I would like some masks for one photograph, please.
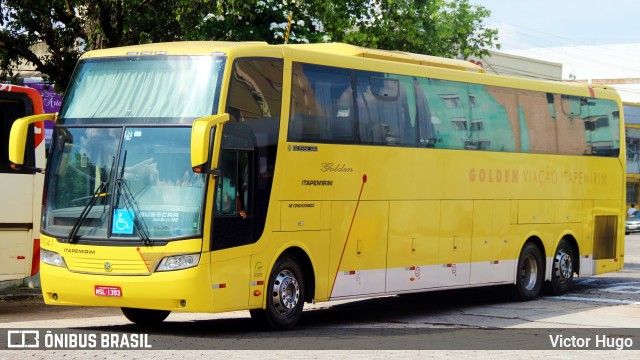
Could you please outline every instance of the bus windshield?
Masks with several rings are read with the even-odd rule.
[[[108,128],[62,127],[55,130],[54,147],[50,160],[43,231],[49,235],[66,238],[75,227],[79,238],[96,237],[124,240],[183,238],[201,233],[201,210],[203,199],[204,175],[191,172],[190,163],[190,127],[171,128],[163,127],[114,127]],[[78,223],[79,217],[85,218]]]
[[[69,124],[95,124],[107,121],[125,122],[129,121],[149,123],[190,123],[196,118],[212,114],[218,106],[218,94],[226,57],[221,56],[153,56],[86,59],[79,63],[71,82],[60,115],[60,123]]]

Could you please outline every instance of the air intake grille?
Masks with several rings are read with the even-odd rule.
[[[617,241],[617,232],[618,216],[596,216],[594,223],[594,260],[605,259],[611,259],[615,258]]]

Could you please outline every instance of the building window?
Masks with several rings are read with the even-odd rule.
[[[626,197],[627,199],[627,203],[630,204],[636,204],[638,199],[638,183],[627,183],[626,187],[627,191]]]

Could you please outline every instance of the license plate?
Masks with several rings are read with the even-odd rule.
[[[638,226],[634,225],[629,225],[628,228],[631,229],[637,229]]]
[[[94,293],[96,296],[117,297],[121,297],[122,295],[122,291],[120,287],[118,286],[99,286],[97,284],[94,288]]]

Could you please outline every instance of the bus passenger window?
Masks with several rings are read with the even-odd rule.
[[[411,125],[411,120],[405,91],[400,86],[399,80],[386,77],[386,74],[377,74],[360,72],[356,78],[358,116],[361,142],[366,144],[389,145],[415,145],[415,133]]]
[[[234,62],[233,73],[230,84],[230,94],[228,97],[227,112],[231,115],[231,121],[245,121],[253,119],[268,118],[279,118],[281,109],[282,73],[282,60],[276,59],[239,59]]]
[[[609,156],[617,157],[619,153],[620,143],[618,128],[620,119],[618,110],[614,101],[602,99],[588,98],[581,98],[581,104],[580,117],[582,118],[585,129],[585,138],[588,149],[589,147],[588,155]]]
[[[332,93],[332,107],[330,117],[330,135],[332,140],[339,142],[342,140],[352,142],[355,134],[353,103],[353,91],[349,83],[344,84],[336,84],[335,89]],[[343,90],[341,89],[345,86],[347,87]]]
[[[288,141],[347,143],[355,143],[355,129],[352,99],[350,99],[351,74],[349,70],[308,64],[294,63],[293,65],[290,119]]]
[[[436,131],[434,127],[428,101],[422,88],[416,79],[414,82],[414,87],[416,95],[417,116],[417,120],[419,132],[419,138],[418,142],[420,147],[434,147],[437,141]]]

